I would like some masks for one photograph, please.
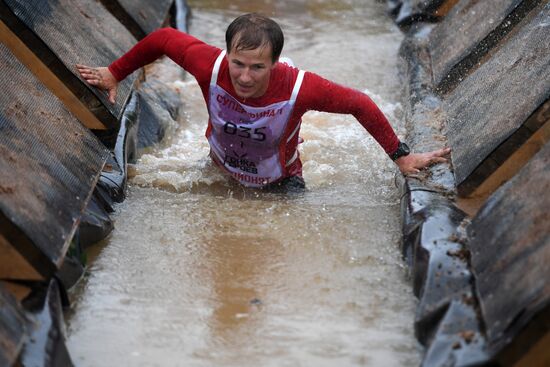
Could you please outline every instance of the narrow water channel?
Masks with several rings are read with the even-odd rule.
[[[165,77],[174,70],[167,62],[156,66],[155,72],[167,79],[166,87],[180,90],[185,109],[170,140],[143,155],[133,169],[126,201],[117,207],[114,232],[92,257],[89,274],[74,293],[74,310],[68,317],[68,346],[76,366],[418,366],[420,357],[412,326],[415,303],[398,248],[400,239],[399,198],[394,184],[395,166],[353,117],[311,112],[303,118],[301,154],[308,191],[300,194],[268,194],[245,189],[227,180],[210,162],[205,134],[207,115],[199,88],[194,79]],[[223,48],[224,32],[231,19],[244,12],[257,11],[272,16],[281,24],[286,37],[283,55],[291,57],[297,66],[367,93],[375,100],[400,133],[399,83],[396,70],[397,50],[402,37],[385,13],[385,3],[373,0],[276,0],[252,1],[189,0],[193,13],[190,33],[210,43]]]

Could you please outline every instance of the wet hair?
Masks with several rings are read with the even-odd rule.
[[[271,19],[265,16],[255,13],[249,13],[237,17],[228,27],[226,33],[226,46],[229,53],[233,48],[236,50],[251,50],[266,46],[271,46],[272,56],[272,61],[276,62],[281,54],[284,43],[284,38],[283,33],[279,25]]]

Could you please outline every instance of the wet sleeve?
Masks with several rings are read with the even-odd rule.
[[[196,77],[199,82],[209,79],[212,67],[216,57],[220,53],[218,49],[203,42],[190,35],[172,28],[163,28],[153,32],[140,41],[125,54],[110,65],[109,69],[116,79],[120,81],[136,70],[148,64],[165,55]]]
[[[338,84],[327,80],[313,73],[306,72],[297,102],[301,104],[305,110],[314,110],[318,111],[353,115],[381,146],[387,154],[392,154],[397,148],[399,140],[389,122],[385,116],[375,103],[365,94],[357,90],[339,85]]]

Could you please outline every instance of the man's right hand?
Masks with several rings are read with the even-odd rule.
[[[116,79],[107,67],[96,67],[96,68],[78,64],[75,64],[82,78],[88,83],[93,86],[103,90],[107,91],[108,95],[109,102],[114,105],[117,93],[118,82]]]
[[[442,163],[447,162],[447,158],[444,158],[451,152],[451,148],[443,148],[438,150],[424,153],[411,153],[408,155],[398,158],[395,162],[398,166],[401,172],[405,175],[413,174],[417,173],[433,164]]]

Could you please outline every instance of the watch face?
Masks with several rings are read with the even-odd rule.
[[[393,154],[392,156],[391,156],[394,161],[399,158],[403,156],[410,154],[410,150],[408,146],[405,143],[401,142],[400,142],[397,149]]]

